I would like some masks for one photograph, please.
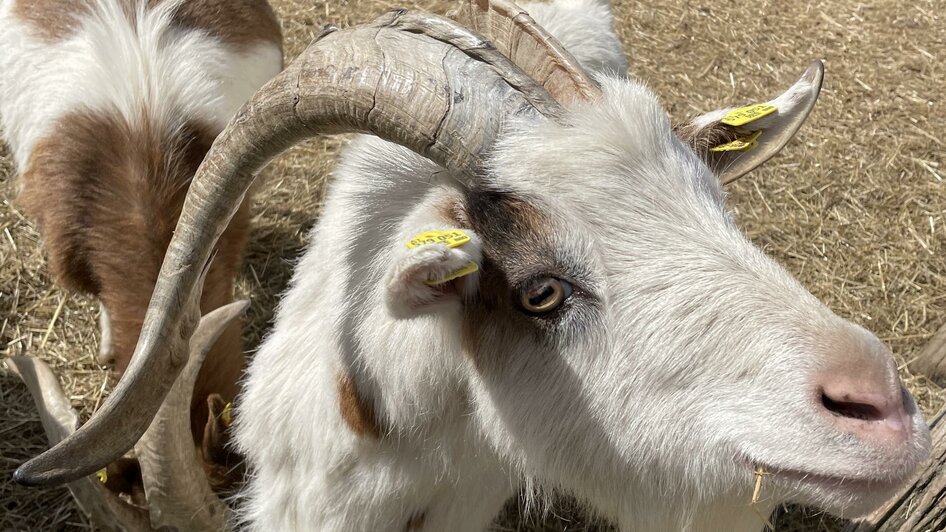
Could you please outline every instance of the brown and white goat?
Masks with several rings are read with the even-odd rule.
[[[129,364],[168,243],[171,239],[190,180],[219,132],[244,101],[282,67],[281,30],[266,0],[0,0],[0,122],[20,175],[18,201],[41,228],[52,276],[63,286],[96,296],[102,304],[100,362],[113,361],[119,373]],[[234,322],[215,345],[199,377],[193,403],[192,432],[199,440],[207,417],[207,396],[215,393],[230,401],[244,365],[240,325]],[[242,205],[219,243],[200,302],[205,313],[230,302],[248,234],[248,210]]]

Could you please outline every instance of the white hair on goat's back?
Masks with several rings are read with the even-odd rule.
[[[159,127],[180,128],[180,117],[194,118],[220,131],[250,93],[275,74],[271,65],[281,63],[281,50],[270,43],[262,43],[247,52],[232,50],[216,37],[198,29],[183,28],[173,24],[172,15],[185,0],[164,1],[149,9],[147,0],[135,0],[133,11],[124,0],[101,0],[89,3],[90,11],[77,13],[76,30],[61,40],[50,42],[38,36],[28,23],[12,15],[14,0],[5,0],[0,7],[0,49],[16,52],[0,54],[0,115],[3,119],[6,139],[13,148],[14,159],[21,171],[36,142],[50,133],[54,121],[68,112],[79,109],[116,113],[130,124],[138,122],[145,110]],[[18,61],[24,54],[33,57],[33,62]]]

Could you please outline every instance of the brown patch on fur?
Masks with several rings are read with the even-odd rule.
[[[227,402],[222,399],[219,394],[211,394],[207,399],[209,414],[206,421],[203,439],[200,451],[203,466],[209,483],[216,493],[234,493],[243,482],[245,470],[243,457],[232,451],[229,445],[231,425],[226,423],[223,417]]]
[[[698,129],[692,122],[688,121],[682,124],[675,124],[672,131],[699,156],[710,164],[715,153],[709,152],[711,148],[733,141],[742,136],[736,129],[720,122],[715,122]]]
[[[174,23],[183,28],[204,30],[225,43],[240,50],[261,42],[269,42],[281,47],[282,37],[280,25],[270,5],[264,0],[186,0],[173,15]],[[40,37],[49,41],[60,40],[70,36],[79,26],[82,17],[90,12],[93,0],[17,0],[13,7],[14,15],[32,26]],[[133,7],[138,0],[127,0],[123,6],[130,21],[136,15]],[[148,0],[147,5],[149,10],[166,0]]]
[[[144,493],[141,469],[139,462],[135,459],[123,457],[105,467],[106,472],[104,485],[106,489],[114,493],[127,495],[137,504],[143,506],[147,505],[146,498]]]
[[[426,517],[426,511],[415,513],[409,518],[406,524],[404,530],[406,532],[416,531],[422,529],[425,523]]]
[[[109,312],[117,372],[122,372],[129,364],[163,259],[177,221],[190,180],[214,139],[212,131],[198,123],[189,123],[178,131],[161,130],[144,112],[134,127],[120,117],[78,111],[61,118],[52,134],[37,143],[22,177],[22,189],[18,199],[25,211],[39,222],[49,259],[50,272],[62,285],[97,296]],[[192,406],[192,431],[196,442],[201,440],[207,413],[207,395],[218,392],[225,400],[233,400],[244,364],[240,323],[233,323],[215,344],[198,376]],[[232,301],[233,282],[239,270],[249,229],[248,209],[244,203],[218,243],[218,252],[207,276],[200,308],[205,313]]]
[[[470,229],[470,222],[461,198],[452,195],[448,195],[438,201],[434,207],[440,219],[445,223],[461,228],[466,229]]]
[[[507,341],[535,328],[534,323],[520,312],[512,300],[514,286],[543,266],[548,264],[554,254],[550,248],[549,232],[553,226],[546,214],[527,202],[510,194],[488,191],[472,192],[467,201],[466,210],[472,229],[480,236],[483,243],[483,260],[480,271],[479,287],[474,298],[465,304],[461,341],[465,351],[479,368],[494,354],[500,352]]]
[[[63,39],[71,35],[77,28],[81,16],[89,12],[92,0],[16,0],[13,5],[13,11],[14,16],[32,26],[38,36],[48,41],[54,41]]]
[[[264,0],[192,0],[183,3],[174,15],[175,22],[185,28],[204,30],[228,44],[237,48],[246,48],[261,42],[269,42],[280,46],[282,42],[281,28],[274,12],[269,4]],[[149,0],[150,7],[167,0]]]
[[[337,378],[338,384],[339,406],[342,417],[351,430],[359,436],[370,436],[380,439],[382,434],[376,415],[374,407],[370,400],[360,394],[352,378],[347,375],[339,374]]]

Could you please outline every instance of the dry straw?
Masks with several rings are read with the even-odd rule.
[[[754,485],[750,504],[759,516],[760,519],[767,528],[774,530],[774,526],[770,521],[768,515],[764,514],[758,507],[761,497],[764,477],[770,474],[765,469],[763,465],[758,465],[754,473]]]
[[[615,0],[619,32],[628,49],[632,70],[659,93],[674,116],[681,117],[724,104],[749,103],[772,96],[794,81],[811,58],[826,58],[825,89],[812,117],[788,148],[764,167],[731,187],[730,203],[746,233],[838,313],[877,332],[902,358],[920,345],[946,320],[946,103],[945,99],[946,19],[938,0],[912,2],[841,0],[806,2],[758,0],[747,10],[744,2],[666,0],[642,1]],[[74,403],[86,416],[110,389],[106,374],[93,362],[98,347],[97,304],[86,297],[66,293],[50,283],[36,229],[14,205],[15,187],[8,153],[0,155],[0,355],[26,353],[49,361]],[[246,340],[254,346],[269,323],[277,296],[284,288],[305,234],[319,212],[326,177],[343,140],[312,141],[282,157],[268,172],[254,207],[254,230],[239,290],[253,297]],[[64,489],[28,490],[6,482],[14,466],[45,448],[42,431],[25,388],[6,372],[0,376],[0,530],[89,530]],[[272,0],[283,20],[289,57],[296,55],[328,21],[343,26],[373,18],[382,11],[403,5],[445,13],[452,5],[447,1]],[[602,530],[567,501],[548,514],[521,519],[513,503],[496,528],[515,531]],[[834,520],[796,510],[776,516],[774,524],[778,531],[837,530]],[[904,370],[905,381],[925,411],[933,412],[945,399],[941,388]]]

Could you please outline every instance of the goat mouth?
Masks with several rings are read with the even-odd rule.
[[[789,468],[784,468],[767,465],[757,462],[751,462],[752,472],[755,476],[761,474],[791,489],[797,489],[804,486],[823,491],[857,497],[891,492],[903,484],[906,479],[863,475],[845,475]]]

